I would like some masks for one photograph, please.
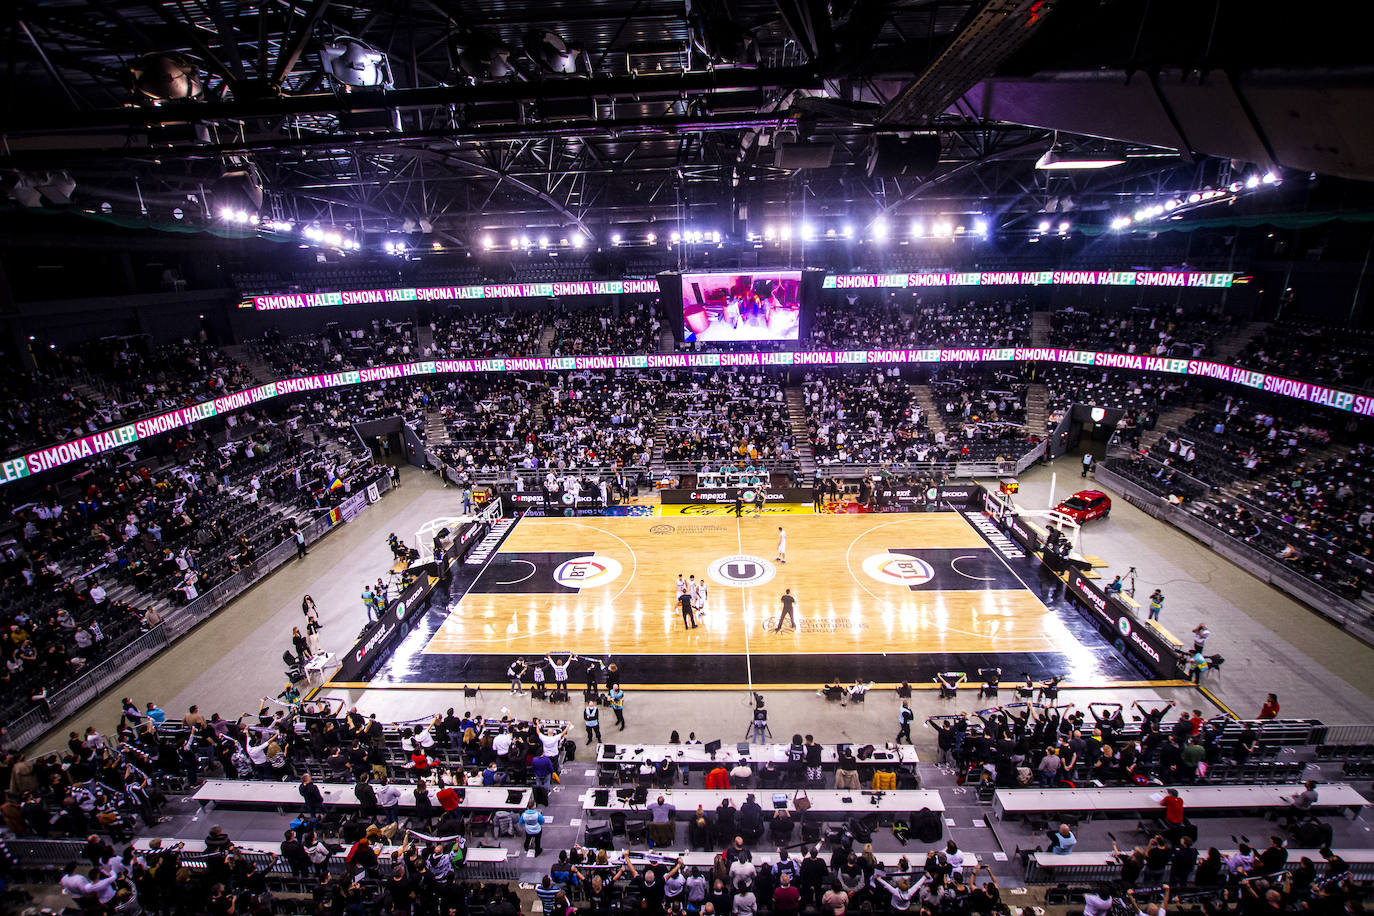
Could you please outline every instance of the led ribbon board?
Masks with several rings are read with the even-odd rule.
[[[854,365],[875,364],[1012,362],[1041,362],[1140,371],[1207,378],[1374,418],[1374,396],[1359,394],[1216,362],[1070,349],[1021,347],[1013,348],[877,349],[872,350],[667,354],[573,357],[532,357],[422,361],[325,374],[287,378],[43,448],[0,461],[0,485],[262,402],[300,393],[417,376],[474,373],[521,373],[525,372],[750,366]]]
[[[1231,273],[1126,271],[1111,270],[1107,271],[1003,271],[962,273],[950,272],[829,275],[823,279],[822,289],[899,289],[935,287],[1000,286],[1119,286],[1185,288],[1231,288],[1235,276]]]
[[[584,281],[405,288],[269,295],[252,297],[253,308],[259,311],[389,303],[393,302],[564,297],[602,295],[658,293],[659,287],[657,279],[626,279],[601,281]]]
[[[899,289],[933,287],[1000,286],[1124,286],[1181,288],[1231,288],[1233,273],[1110,270],[1106,271],[1045,271],[953,272],[829,275],[823,279],[822,289]],[[394,302],[565,297],[628,294],[651,294],[659,292],[658,280],[634,279],[376,289],[268,295],[252,297],[252,307],[260,311],[390,303]]]

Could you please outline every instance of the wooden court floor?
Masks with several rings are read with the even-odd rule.
[[[579,654],[819,654],[1073,651],[1080,644],[959,514],[753,517],[595,517],[522,520],[424,649],[424,653],[530,655],[567,651]],[[708,607],[697,628],[686,631],[675,601],[677,575],[708,576]],[[797,627],[775,632],[783,589],[795,595]],[[787,531],[786,563],[776,563],[779,524]]]

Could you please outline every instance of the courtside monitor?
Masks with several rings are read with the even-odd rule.
[[[757,270],[745,272],[684,273],[681,277],[682,317],[685,341],[713,342],[799,340],[802,276],[801,270]]]

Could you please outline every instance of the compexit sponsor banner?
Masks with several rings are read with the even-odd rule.
[[[659,287],[657,279],[625,279],[619,280],[558,282],[409,288],[397,288],[269,295],[252,297],[253,308],[260,311],[390,303],[395,302],[523,298],[572,297],[577,296],[658,293]]]
[[[1230,288],[1234,281],[1233,273],[1162,271],[1107,270],[1103,271],[1005,271],[983,272],[939,272],[829,275],[823,279],[822,289],[900,289],[934,287],[992,286],[1123,286],[1189,288]]]
[[[577,357],[526,357],[421,361],[326,374],[286,378],[19,455],[0,461],[0,485],[138,442],[271,399],[320,390],[427,375],[675,368],[709,368],[725,366],[795,366],[930,363],[1044,362],[1209,378],[1367,417],[1374,416],[1374,396],[1357,394],[1216,362],[1117,353],[1050,348],[1016,347],[1012,348],[902,349],[744,353],[704,353]]]

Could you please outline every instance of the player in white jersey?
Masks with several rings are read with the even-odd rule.
[[[781,563],[785,563],[786,545],[786,533],[782,527],[778,527],[778,532],[777,561]]]

